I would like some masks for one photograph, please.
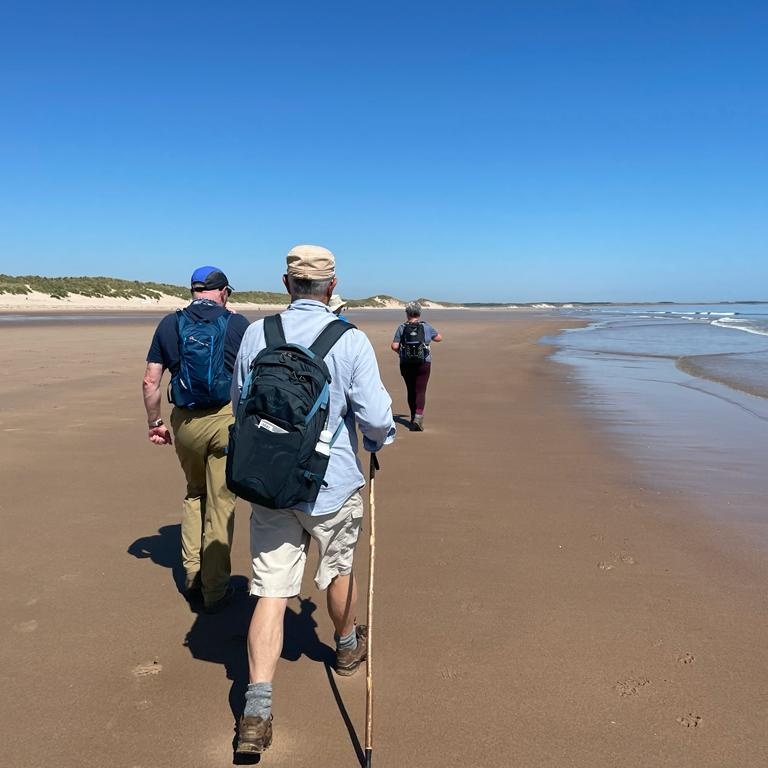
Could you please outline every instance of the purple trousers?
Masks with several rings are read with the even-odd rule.
[[[425,408],[426,392],[431,370],[431,363],[425,362],[417,364],[405,364],[401,363],[400,368],[401,375],[406,383],[408,403],[412,420],[415,414],[422,414]]]

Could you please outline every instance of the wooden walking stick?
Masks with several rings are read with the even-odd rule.
[[[367,621],[368,645],[366,663],[366,718],[365,741],[365,768],[372,768],[372,729],[373,707],[372,647],[373,631],[373,606],[374,584],[375,548],[375,474],[379,466],[375,451],[370,457],[369,500],[370,527],[369,548],[369,564],[367,610]]]

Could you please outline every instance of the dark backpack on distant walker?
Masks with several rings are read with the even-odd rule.
[[[195,319],[184,310],[176,310],[180,360],[179,369],[172,377],[168,389],[168,400],[178,407],[190,409],[203,409],[220,407],[229,402],[232,374],[225,366],[224,345],[228,323],[231,313],[227,311],[214,320]]]
[[[226,486],[239,497],[269,508],[292,508],[303,502],[315,502],[324,480],[332,447],[344,425],[343,417],[332,435],[328,429],[331,376],[323,359],[341,336],[356,326],[337,319],[326,326],[309,349],[286,341],[280,316],[275,314],[264,319],[265,348],[253,360],[242,388],[234,423],[230,428],[226,467]],[[320,453],[315,449],[319,442],[323,443]]]
[[[407,322],[404,326],[401,336],[401,359],[403,363],[416,364],[424,363],[426,359],[427,349],[424,326],[423,322],[413,323]]]

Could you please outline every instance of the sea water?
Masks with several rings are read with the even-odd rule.
[[[768,473],[765,466],[768,453],[768,305],[758,304],[664,305],[563,309],[567,317],[588,320],[588,326],[542,340],[555,346],[554,360],[566,365],[581,401],[615,437],[618,448],[631,454],[648,482],[697,494],[709,509],[756,528],[761,539],[768,545]]]
[[[713,305],[629,307],[571,310],[569,314],[591,320],[586,332],[579,332],[561,342],[562,347],[586,352],[661,357],[673,360],[680,369],[699,377],[711,379],[750,393],[768,397],[768,304],[738,305]]]

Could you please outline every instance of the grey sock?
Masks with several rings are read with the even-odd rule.
[[[265,720],[269,719],[271,713],[272,697],[272,683],[268,682],[249,683],[245,696],[246,701],[244,713],[246,716],[257,717],[261,717]]]
[[[354,626],[349,634],[342,636],[336,636],[336,648],[337,652],[342,651],[351,651],[355,650],[357,646],[356,627]]]

